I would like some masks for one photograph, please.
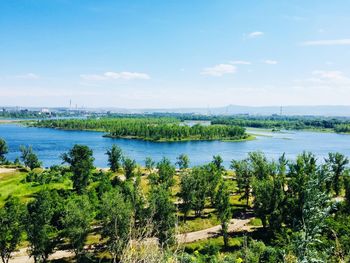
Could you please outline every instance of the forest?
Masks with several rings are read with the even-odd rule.
[[[107,132],[106,136],[116,138],[129,138],[156,141],[172,141],[195,140],[241,140],[250,139],[249,135],[245,133],[245,128],[231,125],[212,125],[206,126],[198,124],[191,126],[185,125],[175,118],[92,118],[86,120],[76,119],[54,120],[42,120],[34,123],[33,125],[37,127],[45,127],[72,130],[91,130]]]
[[[239,131],[236,127],[249,128],[257,128],[270,129],[274,131],[287,130],[309,130],[324,131],[340,133],[350,133],[350,122],[349,118],[343,117],[301,116],[290,116],[272,115],[268,116],[240,115],[233,115],[229,116],[219,115],[205,115],[191,114],[169,113],[135,114],[115,114],[109,113],[104,115],[100,118],[92,113],[87,122],[82,122],[78,120],[59,120],[51,119],[40,121],[32,125],[40,127],[49,127],[65,129],[89,129],[109,132],[109,136],[114,137],[129,137],[148,140],[164,140],[168,141],[175,140],[198,140],[225,139],[232,140],[247,139],[235,133]],[[196,126],[192,129],[184,126],[187,121],[206,121],[212,125],[203,127]]]
[[[257,262],[350,262],[350,189],[349,158],[339,153],[329,153],[327,158],[320,160],[313,153],[303,152],[293,160],[288,160],[283,153],[278,160],[270,160],[261,152],[251,152],[243,159],[231,161],[230,167],[224,167],[221,155],[213,156],[211,163],[191,168],[190,157],[184,154],[179,155],[175,164],[165,157],[157,162],[148,157],[142,167],[115,145],[105,151],[109,169],[94,167],[93,151],[85,145],[75,145],[61,156],[63,164],[44,169],[33,148],[26,146],[21,147],[21,155],[12,163],[5,158],[9,150],[5,141],[0,138],[0,254],[2,262],[7,263],[12,258],[18,257],[18,249],[24,250],[36,262],[50,262],[53,257],[62,262]]]

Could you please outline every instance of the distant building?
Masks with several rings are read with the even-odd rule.
[[[41,111],[41,113],[46,113],[47,114],[52,112],[47,108],[42,108]]]

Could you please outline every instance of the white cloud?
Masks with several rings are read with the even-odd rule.
[[[255,38],[260,37],[264,35],[264,33],[259,31],[254,31],[256,32],[252,32],[248,34],[248,37],[251,38]]]
[[[324,40],[306,41],[302,42],[301,45],[306,46],[325,46],[342,45],[350,45],[350,39],[338,39],[334,40]]]
[[[314,70],[311,74],[318,78],[319,81],[331,81],[342,82],[350,80],[344,75],[345,74],[341,71],[336,71],[338,70],[330,71],[318,70]]]
[[[278,64],[278,61],[274,60],[265,60],[264,62],[265,64],[274,65]]]
[[[133,72],[106,72],[102,74],[83,74],[79,76],[84,80],[96,81],[105,80],[114,80],[119,79],[128,80],[141,79],[146,80],[150,79],[150,76],[149,75],[145,73]]]
[[[236,67],[230,64],[219,64],[212,67],[208,67],[203,69],[201,73],[202,75],[206,75],[218,77],[222,76],[225,74],[232,74],[236,73],[237,69]]]
[[[32,73],[28,73],[21,75],[17,75],[16,78],[20,79],[35,80],[40,78],[40,76],[36,74]]]
[[[315,90],[319,89],[319,91],[327,89],[335,91],[336,90],[338,91],[345,90],[349,91],[350,83],[350,78],[343,73],[342,71],[336,70],[314,70],[309,78],[304,79],[300,80],[296,80],[296,83],[306,88],[314,88]]]
[[[247,61],[239,60],[235,61],[230,61],[230,64],[237,65],[251,65],[251,62]]]

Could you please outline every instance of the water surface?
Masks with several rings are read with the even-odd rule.
[[[203,141],[181,142],[151,142],[139,140],[119,139],[115,139],[102,137],[103,133],[98,132],[80,131],[67,131],[44,128],[27,127],[15,124],[0,124],[0,138],[4,138],[8,143],[10,152],[7,156],[11,161],[20,155],[19,149],[20,145],[31,145],[45,166],[61,163],[60,155],[68,150],[75,144],[81,144],[88,145],[94,151],[95,165],[99,167],[107,167],[107,162],[105,152],[111,145],[116,144],[121,147],[125,154],[136,160],[140,164],[144,164],[145,157],[149,156],[158,161],[164,156],[170,158],[174,163],[178,155],[185,153],[190,157],[191,165],[196,165],[203,164],[210,161],[213,155],[220,154],[223,158],[227,167],[232,159],[243,159],[250,151],[262,151],[270,158],[276,159],[284,152],[288,158],[294,159],[296,155],[304,151],[310,151],[314,153],[321,159],[327,156],[328,152],[340,152],[350,157],[350,135],[344,135],[340,134],[302,131],[290,131],[279,133],[273,133],[261,130],[247,130],[255,134],[259,134],[256,140],[241,142]]]

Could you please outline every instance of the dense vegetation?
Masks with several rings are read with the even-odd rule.
[[[104,118],[100,119],[93,119],[81,120],[77,119],[63,120],[44,120],[33,124],[38,127],[45,127],[78,130],[94,130],[108,132],[107,136],[115,138],[131,138],[156,141],[170,141],[193,140],[241,140],[246,139],[249,137],[245,132],[244,128],[235,126],[219,125],[202,126],[198,124],[193,126],[182,125],[179,120],[172,118]]]
[[[342,119],[338,118],[314,117],[299,117],[277,116],[237,116],[235,117],[217,117],[212,119],[212,123],[215,124],[236,125],[238,126],[258,128],[279,129],[297,130],[306,129],[334,129],[339,125],[343,123],[349,123],[349,120]]]
[[[69,260],[84,262],[271,262],[350,262],[350,179],[348,158],[340,153],[332,153],[324,160],[319,160],[311,153],[302,153],[294,161],[288,160],[282,155],[277,161],[270,161],[261,152],[252,152],[244,160],[231,160],[231,170],[225,170],[221,156],[214,156],[211,163],[189,169],[189,157],[181,154],[177,160],[178,170],[166,157],[157,163],[147,158],[145,168],[138,166],[131,158],[124,156],[119,146],[114,146],[106,152],[111,170],[106,171],[93,168],[93,153],[87,146],[76,145],[61,157],[69,166],[55,166],[48,169],[37,168],[40,164],[30,147],[22,147],[22,164],[13,164],[6,160],[7,145],[2,139],[2,159],[3,167],[18,167],[16,172],[0,174],[0,255],[3,262],[7,263],[15,250],[24,245],[36,262],[46,262],[49,256],[57,250],[69,249],[75,256]],[[220,236],[210,235],[199,241],[188,243],[185,235],[179,234],[208,228],[219,224]],[[241,230],[233,227],[235,223],[246,218],[251,222]],[[30,155],[37,165],[31,167],[25,162]]]
[[[350,121],[349,117],[337,117],[315,116],[300,116],[276,115],[248,115],[244,114],[228,115],[207,115],[170,113],[154,113],[152,114],[109,114],[108,117],[113,118],[175,118],[181,121],[186,121],[190,120],[197,121],[207,121],[213,124],[234,125],[234,126],[258,128],[275,129],[284,129],[295,130],[306,129],[329,130],[335,130],[338,125],[350,125]]]
[[[223,139],[233,140],[242,139],[239,134],[232,137],[229,133],[237,133],[237,128],[232,129],[232,127],[238,127],[262,128],[276,130],[313,130],[332,131],[340,133],[350,133],[350,122],[349,118],[343,117],[292,116],[283,116],[277,115],[265,116],[243,115],[222,116],[224,115],[213,116],[190,114],[164,113],[154,113],[152,114],[107,114],[101,119],[96,115],[92,114],[87,121],[79,120],[47,120],[34,124],[40,127],[49,127],[65,129],[81,129],[105,131],[110,132],[109,136],[116,137],[125,137],[152,140],[164,140],[168,141],[173,140],[200,140]],[[199,121],[199,125],[193,128],[187,126],[185,121]],[[201,125],[200,121],[206,121],[208,125]]]
[[[336,125],[334,129],[336,131],[334,132],[343,133],[350,133],[350,124],[339,124],[341,125]]]

